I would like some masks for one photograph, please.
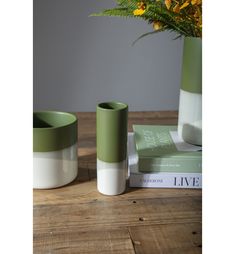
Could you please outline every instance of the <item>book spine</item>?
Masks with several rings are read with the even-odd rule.
[[[187,173],[190,168],[191,173],[201,173],[202,169],[202,162],[201,157],[191,158],[184,158],[183,157],[179,158],[139,158],[139,171],[142,172],[168,172]]]
[[[200,173],[154,173],[150,174],[138,173],[131,173],[129,179],[130,183],[130,187],[162,188],[189,188],[198,189],[202,188],[202,174]]]

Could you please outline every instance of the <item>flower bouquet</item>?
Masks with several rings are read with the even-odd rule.
[[[153,31],[147,33],[142,35],[141,38],[148,35],[166,30],[173,31],[177,33],[180,38],[180,36],[193,37],[202,37],[202,0],[145,0],[141,1],[137,0],[116,0],[117,6],[111,9],[106,9],[99,13],[92,14],[92,16],[114,16],[121,17],[140,18],[145,20],[153,26]]]

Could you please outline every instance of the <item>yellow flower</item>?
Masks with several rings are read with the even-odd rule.
[[[141,9],[137,9],[133,11],[133,14],[136,16],[140,16],[145,13],[145,10]]]
[[[202,0],[191,0],[191,4],[193,5],[197,4],[195,5],[200,5],[202,2]]]
[[[173,11],[173,12],[177,13],[181,12],[180,11],[179,3],[178,3],[174,6]]]
[[[180,10],[188,6],[189,4],[189,2],[185,2],[185,3],[181,5]]]
[[[165,4],[168,10],[170,9],[172,2],[171,0],[165,0]]]
[[[155,21],[154,20],[153,25],[154,30],[158,30],[162,28],[163,26],[163,24],[159,21]]]
[[[137,5],[138,9],[134,10],[133,13],[135,16],[139,16],[143,14],[144,13],[146,8],[146,4],[142,1],[140,2],[138,2]]]

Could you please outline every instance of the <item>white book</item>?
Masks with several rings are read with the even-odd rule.
[[[191,188],[198,189],[202,188],[202,173],[180,173],[164,172],[144,173],[138,171],[138,155],[136,151],[134,137],[134,133],[128,133],[128,167],[129,185],[130,187],[163,188]]]

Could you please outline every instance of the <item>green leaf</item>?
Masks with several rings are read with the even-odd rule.
[[[108,9],[103,11],[99,13],[94,13],[89,16],[110,16],[127,17],[134,17],[133,13],[131,12],[126,8],[115,8],[113,9]]]
[[[162,29],[156,30],[143,34],[136,39],[132,44],[133,47],[136,43],[136,42],[145,37],[150,35],[164,31],[165,29],[164,28]]]
[[[141,1],[137,0],[131,0],[133,1],[127,0],[119,0],[117,1],[119,6],[122,7],[129,8],[133,10],[137,8],[138,1],[139,2]]]

